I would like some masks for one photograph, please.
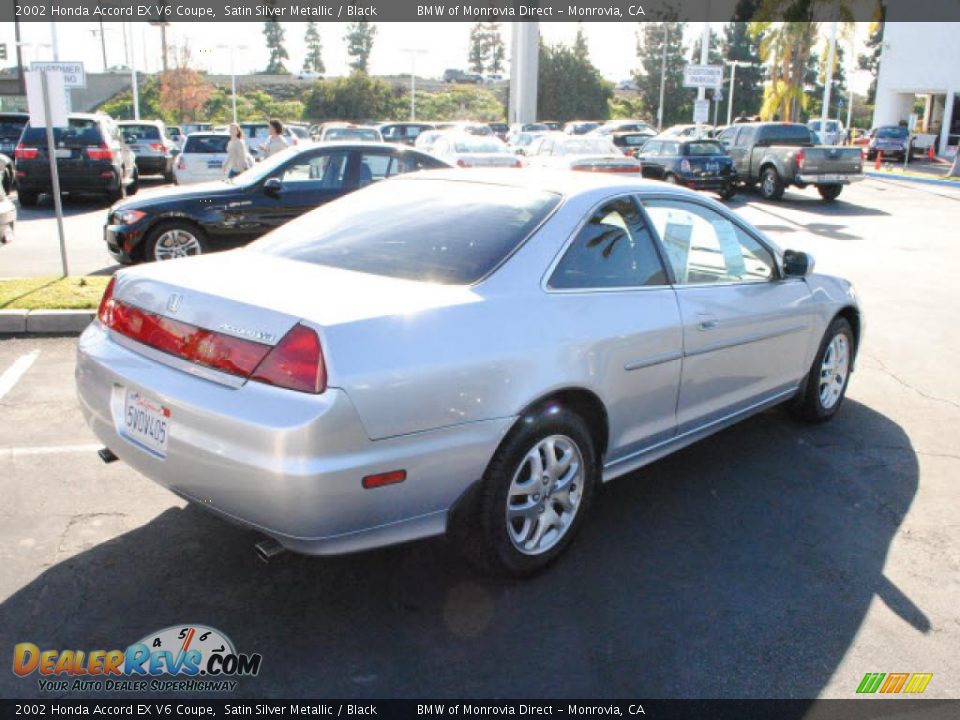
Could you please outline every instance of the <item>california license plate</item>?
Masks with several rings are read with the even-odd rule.
[[[127,389],[125,396],[122,432],[127,439],[162,458],[167,454],[171,417],[170,409],[136,391]]]
[[[55,157],[59,159],[67,159],[72,157],[72,150],[65,148],[60,148],[55,150]]]
[[[707,171],[711,172],[715,172],[719,171],[719,164],[717,163],[707,163],[706,166]]]

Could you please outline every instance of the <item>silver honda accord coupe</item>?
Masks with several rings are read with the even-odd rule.
[[[478,563],[496,571],[525,576],[545,566],[565,549],[585,519],[598,484],[626,474],[765,408],[784,402],[809,422],[829,420],[842,404],[864,327],[855,292],[847,280],[812,274],[813,258],[802,252],[781,250],[762,233],[718,203],[693,192],[617,175],[526,170],[436,171],[385,180],[310,212],[241,250],[125,269],[110,282],[97,317],[80,338],[76,376],[84,417],[105,446],[102,457],[121,460],[184,498],[265,534],[275,546],[309,554],[347,553],[450,532]]]

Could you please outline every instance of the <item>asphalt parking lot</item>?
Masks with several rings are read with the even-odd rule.
[[[480,578],[442,538],[339,559],[285,555],[266,566],[253,555],[255,534],[229,525],[180,500],[119,463],[102,465],[76,405],[72,375],[74,338],[0,340],[0,651],[27,640],[45,648],[115,648],[170,625],[201,622],[224,631],[241,651],[263,654],[261,674],[241,681],[237,696],[618,698],[719,697],[851,697],[866,672],[933,672],[924,697],[960,696],[960,520],[960,436],[960,381],[954,368],[960,349],[954,314],[960,299],[960,192],[942,188],[866,179],[826,206],[813,191],[789,191],[780,204],[747,193],[730,204],[784,246],[813,252],[819,270],[853,279],[866,311],[866,339],[844,408],[832,424],[800,426],[779,409],[765,413],[604,488],[579,539],[555,567],[525,583]],[[67,222],[77,272],[110,268],[99,234],[105,208],[79,202]],[[43,206],[21,222],[15,245],[0,248],[1,275],[23,274],[23,252],[57,270],[56,235],[43,257],[30,243],[51,242]],[[42,696],[34,679],[22,679],[0,672],[0,697]]]

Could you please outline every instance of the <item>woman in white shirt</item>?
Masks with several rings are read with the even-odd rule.
[[[244,134],[242,129],[235,123],[231,123],[229,126],[230,139],[227,145],[227,158],[223,166],[223,171],[228,178],[232,178],[248,169],[252,164],[244,140]]]
[[[262,158],[265,159],[287,148],[288,144],[286,140],[283,136],[283,126],[280,120],[276,119],[271,119],[268,123],[268,141],[261,147]]]

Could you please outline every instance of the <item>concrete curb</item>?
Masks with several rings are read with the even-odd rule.
[[[0,310],[0,336],[15,335],[80,334],[93,319],[96,314],[96,310]]]
[[[930,178],[920,178],[911,176],[897,175],[892,173],[874,172],[864,172],[865,176],[877,179],[896,181],[911,182],[956,188],[960,188],[960,181]]]

